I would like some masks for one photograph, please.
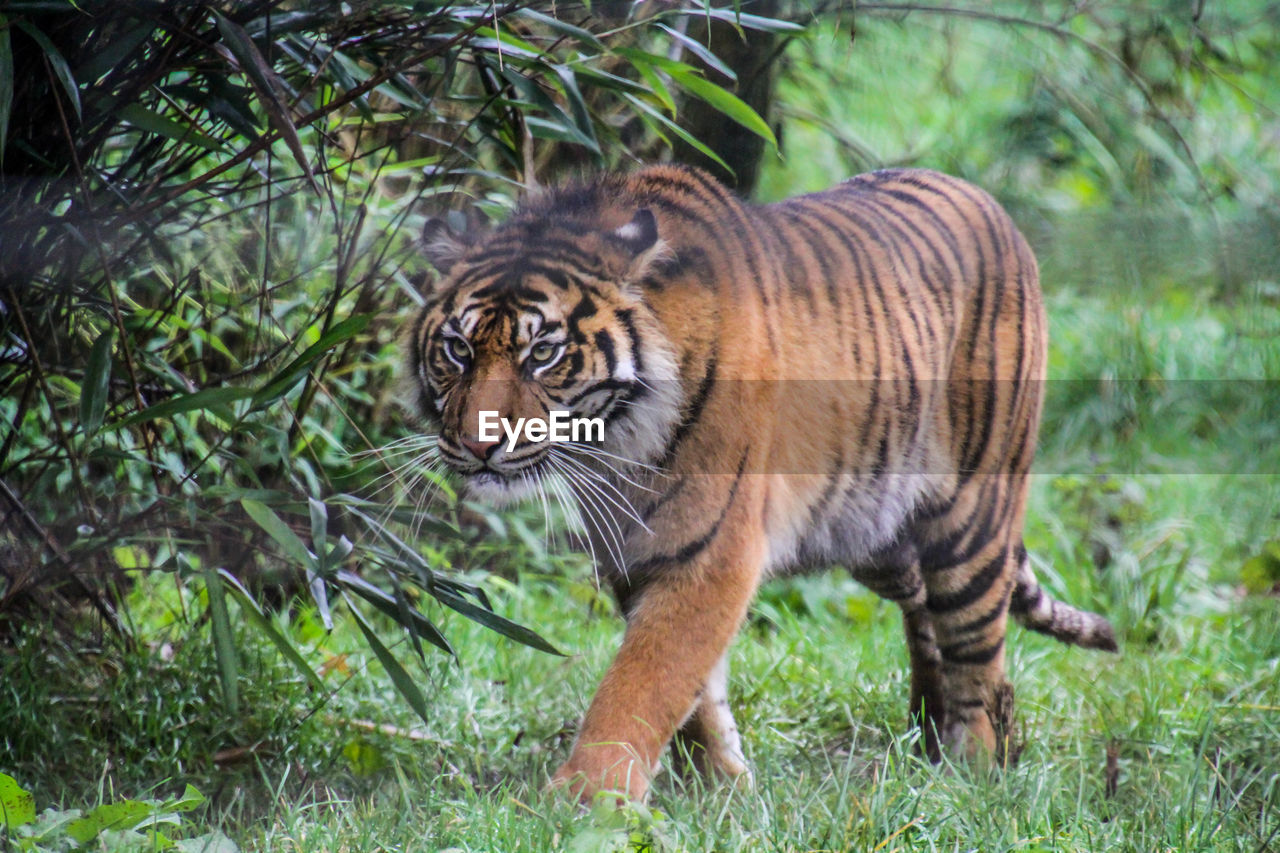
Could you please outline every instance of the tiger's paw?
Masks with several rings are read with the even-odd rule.
[[[697,774],[706,779],[724,783],[740,789],[750,789],[753,784],[752,773],[736,744],[730,745],[718,739],[709,744],[686,738],[673,748],[673,769],[677,776],[688,777]]]
[[[655,770],[645,768],[632,751],[623,745],[608,744],[594,746],[575,751],[568,761],[558,769],[547,786],[547,790],[566,793],[584,805],[591,804],[602,791],[617,795],[619,806],[628,801],[642,803],[647,793]]]
[[[949,713],[942,731],[943,746],[949,756],[975,767],[1001,768],[1016,764],[1023,746],[1016,741],[1013,689],[1009,682],[1002,682],[993,689],[990,697],[980,709],[962,709],[970,713]]]
[[[738,752],[727,749],[717,749],[709,753],[708,759],[703,766],[703,772],[706,776],[724,781],[735,787],[749,789],[753,784],[753,778],[750,768]]]

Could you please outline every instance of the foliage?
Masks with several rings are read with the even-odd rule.
[[[235,853],[239,848],[218,831],[188,838],[171,838],[175,829],[181,829],[182,815],[201,807],[207,800],[189,784],[181,797],[164,800],[120,800],[100,805],[85,813],[78,809],[58,810],[50,808],[37,815],[33,797],[9,775],[0,772],[0,835],[14,850],[35,852],[89,849],[109,851],[187,851],[207,853]]]
[[[127,632],[130,617],[115,605],[139,571],[167,571],[204,589],[225,699],[234,714],[239,710],[233,615],[249,620],[314,684],[315,672],[257,603],[265,591],[278,603],[305,589],[328,628],[332,609],[346,607],[412,707],[426,715],[422,691],[361,613],[370,608],[402,626],[420,659],[425,644],[453,651],[421,604],[431,599],[512,639],[554,653],[547,641],[498,614],[482,588],[443,571],[465,565],[475,533],[447,483],[415,467],[427,446],[386,437],[397,325],[419,300],[415,285],[424,273],[413,238],[434,200],[489,199],[535,181],[534,145],[609,166],[628,154],[622,139],[689,137],[676,121],[682,92],[769,138],[771,132],[748,107],[666,50],[688,11],[666,8],[648,17],[614,19],[573,4],[414,2],[324,3],[303,9],[283,0],[165,4],[7,2],[0,21],[0,73],[14,85],[0,92],[0,340],[0,414],[7,426],[0,455],[0,492],[6,504],[0,613],[52,612],[71,620],[69,601],[89,599],[113,628]],[[785,26],[749,15],[745,26]],[[507,524],[481,513],[482,528]]]
[[[1259,553],[1248,558],[1241,569],[1241,578],[1247,590],[1253,593],[1280,593],[1280,540],[1273,539],[1264,543]]]
[[[769,195],[825,186],[830,175],[895,164],[927,164],[971,179],[1020,210],[1043,213],[1087,207],[1173,203],[1198,208],[1233,201],[1256,207],[1270,203],[1277,186],[1275,126],[1280,104],[1269,78],[1270,59],[1280,47],[1280,6],[1271,0],[1250,0],[1228,4],[1156,4],[1138,11],[1129,3],[1010,2],[933,4],[881,2],[832,5],[836,11],[786,54],[781,94],[784,138],[804,153],[775,174]]]

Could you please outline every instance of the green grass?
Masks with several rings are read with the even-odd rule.
[[[1252,598],[1197,617],[1178,607],[1159,619],[1169,629],[1142,641],[1129,636],[1119,659],[1064,648],[1019,631],[1010,657],[1026,747],[1018,767],[990,775],[921,766],[902,737],[905,663],[895,613],[836,576],[771,587],[735,648],[734,699],[756,777],[752,791],[713,789],[663,776],[654,792],[652,837],[671,850],[869,849],[898,833],[884,849],[1255,850],[1276,827],[1280,693],[1274,670],[1280,647],[1273,602]],[[170,666],[135,659],[99,697],[109,719],[85,733],[80,710],[44,706],[42,735],[59,748],[41,780],[15,767],[22,782],[52,784],[51,797],[94,803],[94,777],[112,780],[107,789],[131,795],[193,781],[215,801],[205,820],[252,849],[569,850],[581,836],[617,835],[606,812],[583,817],[562,802],[542,800],[538,789],[567,747],[565,727],[577,716],[619,633],[614,620],[590,618],[551,583],[535,583],[510,602],[579,654],[564,661],[502,644],[459,620],[448,627],[466,662],[462,667],[431,666],[432,718],[429,726],[411,717],[376,666],[352,657],[353,675],[329,677],[338,694],[318,714],[302,721],[311,701],[268,661],[245,684],[251,718],[229,722],[206,700],[217,692],[214,668],[181,656]],[[258,763],[213,765],[213,751],[257,743]],[[1107,744],[1118,746],[1119,783],[1114,798],[1104,794]],[[359,652],[358,640],[338,634],[326,640],[324,653]],[[395,725],[399,733],[354,729],[357,719]],[[9,709],[5,719],[34,726],[36,715]],[[193,636],[187,640],[193,656],[209,647]],[[48,727],[49,710],[63,724]]]

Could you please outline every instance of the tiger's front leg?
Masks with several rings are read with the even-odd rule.
[[[650,580],[631,607],[623,643],[587,711],[571,755],[553,776],[552,787],[566,787],[573,795],[586,802],[598,791],[619,791],[634,801],[644,799],[664,748],[698,706],[715,669],[740,625],[759,582],[764,552],[762,541],[712,544],[697,562],[660,568],[664,576]]]

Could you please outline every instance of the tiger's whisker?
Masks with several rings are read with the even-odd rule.
[[[603,511],[598,499],[589,490],[573,487],[575,483],[582,487],[581,477],[573,471],[566,470],[562,472],[566,478],[584,516],[600,537],[601,541],[609,555],[625,577],[626,571],[622,555],[623,550],[616,524],[612,524],[609,514]]]
[[[571,465],[585,477],[582,481],[584,485],[588,486],[598,495],[634,521],[647,532],[652,533],[645,521],[640,516],[628,499],[605,477],[591,469],[583,463],[565,454],[560,454],[560,458],[566,463]]]

